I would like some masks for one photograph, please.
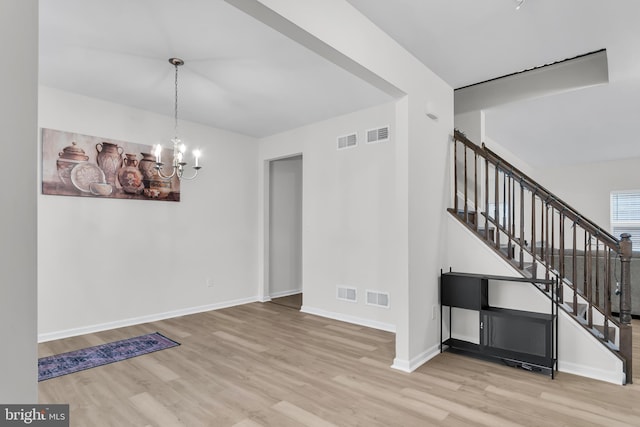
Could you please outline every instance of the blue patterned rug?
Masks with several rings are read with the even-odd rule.
[[[46,357],[40,358],[38,362],[39,381],[41,381],[123,360],[180,345],[180,344],[158,333],[154,333],[83,349]]]

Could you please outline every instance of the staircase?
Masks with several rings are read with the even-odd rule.
[[[456,130],[454,134],[454,207],[448,211],[527,278],[540,278],[556,280],[557,288],[552,293],[548,285],[533,285],[549,298],[555,298],[558,306],[622,360],[627,384],[632,383],[632,351],[631,330],[630,263],[632,248],[629,234],[623,234],[619,240],[598,226],[485,146],[479,146],[468,140],[465,135]],[[612,307],[611,293],[620,294],[620,307]]]

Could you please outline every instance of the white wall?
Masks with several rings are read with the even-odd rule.
[[[302,208],[303,160],[300,155],[270,162],[269,223],[269,263],[269,294],[272,298],[294,294],[302,291]]]
[[[303,230],[302,234],[304,310],[385,329],[394,330],[396,311],[401,308],[395,299],[399,285],[394,275],[396,258],[393,247],[394,202],[395,198],[394,138],[394,103],[360,111],[262,139],[260,143],[259,166],[264,182],[259,185],[261,189],[268,188],[268,160],[303,153]],[[364,299],[366,289],[390,292],[390,310],[366,305]],[[391,125],[391,141],[374,144],[364,144],[364,130]],[[336,300],[336,285],[355,287],[358,291],[358,302],[354,303]],[[337,151],[336,137],[358,131],[359,142],[358,147]],[[264,217],[268,198],[262,195],[262,214]],[[268,264],[266,249],[262,258],[263,267]],[[265,221],[260,235],[265,236]],[[269,277],[267,268],[263,277]]]
[[[510,163],[524,173],[535,178],[533,169],[525,160],[515,156],[512,152],[497,141],[490,139],[486,134],[486,125],[485,112],[480,110],[465,113],[455,114],[455,128],[465,134],[468,139],[476,145],[480,146],[484,143],[486,147]]]
[[[0,354],[0,402],[4,404],[16,404],[37,403],[36,292],[36,177],[37,165],[33,163],[36,158],[37,122],[38,4],[37,0],[4,0],[0,6],[0,42],[6,62],[0,71],[0,126],[2,130],[0,145],[5,155],[2,171],[3,176],[2,217],[0,224],[0,339],[2,343]]]
[[[598,225],[610,232],[610,192],[618,190],[640,190],[640,175],[638,171],[640,167],[640,158],[627,158],[622,160],[563,166],[558,168],[538,169],[532,172],[534,178],[538,180],[541,184]],[[636,244],[635,250],[640,249],[640,244]]]
[[[636,172],[640,166],[640,158],[629,158],[611,161],[564,165],[560,167],[546,168],[533,168],[523,159],[519,158],[499,143],[486,137],[484,133],[484,113],[479,111],[456,115],[455,120],[455,126],[467,134],[470,139],[477,144],[485,142],[487,147],[521,170],[564,201],[601,227],[610,232],[610,192],[621,190],[640,190],[640,175]]]
[[[453,127],[453,89],[346,1],[308,0],[304,2],[293,2],[282,0],[225,0],[260,20],[338,65],[367,81],[379,89],[400,99],[396,104],[395,139],[395,207],[394,220],[395,275],[398,285],[395,300],[401,306],[396,312],[396,356],[393,367],[409,372],[438,353],[438,324],[431,316],[431,307],[438,304],[437,281],[442,249],[447,244],[442,225],[449,198],[448,179],[449,169],[448,158],[449,136]],[[426,111],[439,117],[436,121],[426,117]]]
[[[39,315],[38,324],[40,339],[44,340],[236,303],[255,300],[257,272],[256,266],[257,246],[257,172],[255,167],[258,147],[254,139],[192,123],[181,122],[179,130],[184,141],[202,147],[204,167],[196,180],[181,183],[181,202],[108,199],[38,195],[38,265]],[[40,87],[39,126],[143,144],[168,143],[168,138],[173,135],[173,118],[44,87]]]
[[[407,355],[398,353],[394,362],[397,368],[411,371],[439,353],[439,332],[437,316],[433,316],[435,308],[439,306],[438,280],[446,248],[450,245],[450,240],[446,233],[446,210],[450,205],[452,186],[450,179],[451,159],[449,155],[452,148],[451,137],[453,126],[453,97],[451,88],[438,81],[437,76],[429,74],[429,78],[424,78],[425,86],[413,96],[409,96],[409,104],[408,189],[408,238],[409,256],[408,263],[409,293],[407,297],[409,320],[408,330],[410,335]],[[425,113],[425,106],[429,102],[437,106],[438,120],[430,120]]]

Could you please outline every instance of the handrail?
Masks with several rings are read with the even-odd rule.
[[[472,142],[462,133],[457,128],[454,132],[454,138],[463,143],[475,152],[491,160],[493,159],[492,163],[501,169],[521,179],[524,186],[535,193],[545,195],[544,199],[548,200],[548,204],[564,210],[565,215],[570,214],[573,221],[579,221],[582,226],[589,225],[591,231],[596,235],[605,237],[612,248],[619,249],[620,240],[601,228],[594,222],[583,216],[574,208],[541,185],[507,161],[491,150],[483,143],[481,147]]]

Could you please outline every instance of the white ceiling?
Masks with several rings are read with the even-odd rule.
[[[173,69],[166,59],[177,55],[187,62],[180,70],[180,118],[254,136],[264,136],[392,100],[385,94],[220,0],[40,0],[40,82],[49,86],[169,115],[173,115]],[[604,48],[608,51],[610,84],[502,106],[487,111],[487,135],[538,167],[625,157],[640,157],[640,144],[635,143],[634,119],[640,115],[640,1],[634,0],[527,0],[521,10],[515,10],[516,0],[348,0],[452,86],[459,87]]]
[[[609,62],[609,84],[542,98],[514,103],[486,111],[486,136],[500,143],[536,167],[542,167],[640,156],[639,132],[635,125],[640,114],[640,27],[637,22],[640,15],[640,3],[636,0],[526,0],[520,10],[515,10],[516,0],[347,0],[451,85],[456,88],[606,48]]]
[[[174,103],[174,67],[167,61],[171,57],[178,57],[186,61],[179,71],[179,118],[258,137],[265,136],[392,100],[392,98],[221,0],[40,0],[40,84],[172,116]]]

